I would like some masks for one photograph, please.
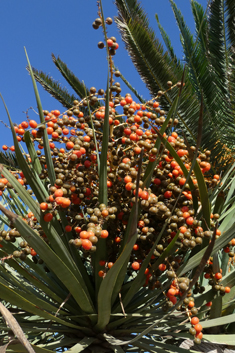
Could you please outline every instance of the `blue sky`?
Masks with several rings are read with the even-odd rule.
[[[24,51],[25,45],[32,66],[50,75],[73,93],[51,60],[52,53],[61,58],[80,80],[84,80],[87,87],[105,88],[107,69],[105,50],[98,49],[97,45],[98,41],[103,40],[103,34],[101,29],[95,31],[92,27],[92,23],[97,16],[96,0],[47,0],[33,1],[24,0],[16,1],[2,0],[0,6],[0,91],[8,107],[13,122],[19,123],[26,119],[25,111],[30,107],[37,108],[30,77],[26,70],[26,59]],[[148,15],[151,27],[155,30],[157,37],[160,38],[155,17],[157,12],[161,23],[171,39],[172,43],[179,58],[183,59],[177,25],[168,0],[141,0],[142,5]],[[115,36],[120,46],[114,59],[115,64],[127,79],[144,97],[148,97],[148,92],[144,84],[141,80],[125,50],[115,25],[108,26],[108,36]],[[63,112],[63,107],[38,85],[43,108],[48,110],[57,109]],[[190,4],[190,0],[175,0],[193,34],[194,28]],[[0,149],[3,144],[12,145],[12,140],[10,130],[0,123]],[[113,17],[118,13],[112,0],[103,0],[104,15]],[[2,102],[0,102],[0,120],[8,123],[7,116]],[[36,114],[29,110],[30,118],[38,120]],[[198,0],[205,8],[208,0]],[[123,92],[128,92],[122,84]]]

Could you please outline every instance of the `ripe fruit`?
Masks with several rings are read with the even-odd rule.
[[[47,210],[48,208],[48,204],[44,202],[40,204],[40,209],[43,210]]]
[[[92,246],[92,242],[91,241],[87,239],[83,239],[82,242],[82,247],[86,250],[90,250]]]
[[[68,226],[65,226],[65,231],[67,232],[71,232],[72,231],[72,227],[70,225],[66,225]]]
[[[34,129],[38,128],[37,127],[37,122],[34,120],[30,120],[29,122],[29,126]]]
[[[66,143],[66,148],[69,150],[73,148],[74,147],[74,143],[71,141],[70,141]]]
[[[51,213],[46,213],[43,218],[45,222],[50,222],[53,218],[53,214]]]
[[[215,278],[218,280],[222,278],[222,274],[219,272],[215,274]]]
[[[133,262],[131,266],[133,270],[139,270],[140,266],[141,265],[137,262]]]
[[[199,322],[199,318],[197,317],[193,317],[191,320],[191,324],[194,325],[198,324]]]
[[[109,236],[109,232],[106,230],[102,230],[101,233],[100,237],[105,239],[106,238]]]
[[[202,327],[201,324],[197,323],[199,324],[194,325],[194,328],[196,331],[198,333],[202,331]]]
[[[162,270],[162,272],[166,270],[166,265],[164,264],[160,264],[159,267],[158,267],[161,272]]]

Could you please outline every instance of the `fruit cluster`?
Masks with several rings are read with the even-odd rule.
[[[160,90],[155,98],[143,104],[134,101],[131,94],[121,95],[121,85],[112,78],[119,77],[120,73],[111,69],[111,83],[109,93],[91,86],[89,96],[79,101],[75,100],[72,108],[63,113],[57,110],[49,111],[44,110],[45,123],[38,123],[33,120],[25,121],[14,127],[18,142],[25,142],[24,134],[29,128],[31,140],[37,149],[36,153],[42,167],[42,171],[39,177],[48,189],[48,196],[39,205],[44,222],[59,221],[62,212],[67,221],[62,236],[66,235],[70,239],[69,244],[77,248],[80,256],[90,263],[99,241],[107,241],[107,258],[100,260],[100,266],[104,268],[99,271],[99,276],[104,277],[114,264],[120,252],[132,209],[137,197],[140,209],[137,227],[137,239],[131,255],[126,275],[131,276],[141,268],[141,264],[146,258],[160,235],[145,273],[147,279],[142,284],[152,290],[162,288],[162,279],[169,278],[170,288],[164,293],[166,301],[162,309],[166,311],[172,307],[183,293],[188,290],[190,279],[186,277],[177,278],[176,272],[187,252],[202,244],[205,238],[209,241],[214,226],[219,217],[218,213],[211,216],[210,231],[205,227],[197,217],[193,203],[193,196],[197,201],[200,208],[201,204],[197,179],[192,171],[189,181],[184,174],[190,170],[192,163],[190,155],[195,154],[196,148],[192,145],[189,151],[183,137],[178,135],[175,128],[178,123],[177,119],[168,118],[166,112],[160,108],[159,98],[165,93]],[[109,136],[107,158],[107,204],[99,202],[99,188],[100,184],[99,163],[104,134],[104,122],[107,115],[109,123]],[[49,144],[56,178],[54,185],[49,185],[48,168],[43,152],[44,146],[43,136],[45,128],[49,137]],[[183,303],[179,309],[192,315],[197,315],[193,295],[205,290],[197,284],[193,292],[189,291]],[[26,241],[22,240],[19,244],[19,250],[15,251],[11,256],[24,260],[27,255],[32,255],[35,262],[42,262],[39,257]],[[46,234],[32,212],[28,212],[23,219],[50,245]],[[198,152],[197,161],[204,175],[210,171],[210,151]],[[220,273],[213,274],[212,267],[208,264],[205,276],[209,278],[214,288],[222,293],[228,293],[229,289],[222,289],[218,282]],[[192,317],[190,333],[195,336],[196,344],[202,339],[201,326],[198,317]],[[175,254],[166,257],[156,269],[154,265],[175,237],[177,248]],[[22,235],[14,228],[9,231],[2,230],[0,240],[13,242]],[[14,176],[30,195],[34,196],[22,171],[13,171]],[[115,38],[111,37],[107,41],[110,57],[119,48]],[[0,194],[14,187],[3,176],[0,180]],[[207,184],[212,187],[218,185],[220,177],[215,175],[207,180]],[[170,90],[181,88],[181,82],[174,85],[170,81],[166,83]],[[96,29],[102,25],[102,18],[97,18],[92,25]],[[174,158],[166,147],[166,140],[176,154]],[[108,111],[104,104],[107,93],[109,97]],[[31,163],[30,155],[26,155],[27,161]],[[220,231],[216,229],[216,237],[220,236]],[[149,175],[149,165],[154,167]],[[104,43],[100,42],[98,46],[104,48]],[[107,18],[106,23],[111,24],[111,19]],[[10,148],[4,145],[3,150]],[[158,144],[160,135],[162,142]]]

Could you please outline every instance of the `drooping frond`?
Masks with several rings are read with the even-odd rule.
[[[157,14],[155,14],[155,16],[162,38],[171,57],[175,62],[176,63],[180,64],[180,63],[177,58],[173,48],[169,37],[164,29],[160,23],[159,18]]]
[[[53,53],[52,55],[52,59],[58,69],[69,84],[81,99],[89,95],[89,91],[87,87],[84,90],[84,83],[79,80],[73,73],[72,71],[68,69],[67,65],[58,57],[56,58]]]
[[[227,43],[226,44],[225,25],[224,17],[225,15],[225,7],[224,0],[214,0],[210,3],[209,8],[208,41],[208,46],[210,58],[210,62],[216,75],[217,80],[216,84],[220,87],[220,89],[225,91],[227,82],[228,60],[228,54],[226,49]]]
[[[164,53],[163,47],[156,37],[153,31],[149,26],[148,19],[140,5],[136,0],[116,0],[115,2],[118,9],[118,17],[116,18],[116,22],[127,50],[133,62],[141,77],[146,84],[153,96],[156,96],[159,90],[165,90],[166,84],[168,80],[176,81],[180,80],[182,73],[182,66],[178,67],[171,58],[168,53]]]
[[[116,0],[115,2],[118,9],[118,15],[116,21],[127,50],[134,64],[142,79],[146,85],[154,98],[159,90],[165,91],[167,81],[171,81],[175,82],[181,81],[183,70],[182,66],[170,57],[168,53],[164,51],[163,47],[155,35],[149,24],[147,17],[140,5],[136,0]],[[177,116],[186,129],[192,140],[196,141],[196,130],[187,127],[187,117],[194,118],[194,121],[197,121],[199,114],[198,105],[193,91],[191,85],[186,82],[183,92],[184,100],[183,98]],[[169,91],[166,95],[161,97],[161,105],[163,109],[168,110],[177,92]]]
[[[73,95],[69,94],[68,90],[66,88],[62,88],[60,83],[41,71],[36,70],[38,69],[33,68],[33,71],[35,79],[41,84],[43,88],[62,104],[65,107],[69,109],[73,106],[73,101],[77,99],[78,98]]]
[[[14,154],[10,152],[4,152],[0,151],[0,164],[1,164],[8,168],[13,169],[19,169],[19,167],[17,161],[17,160]]]
[[[235,50],[235,2],[232,0],[227,0],[225,1],[226,7],[226,15],[227,35],[228,43],[229,47],[233,47]]]
[[[192,12],[194,17],[195,24],[196,30],[196,41],[198,41],[199,42],[202,49],[207,56],[208,47],[207,49],[208,44],[207,33],[208,29],[208,25],[205,11],[201,4],[194,0],[192,0],[191,3]]]
[[[186,70],[185,85],[177,115],[179,119],[179,130],[186,127],[186,135],[191,144],[196,138],[199,112],[198,108],[202,93],[204,102],[202,148],[212,150],[212,156],[218,164],[223,164],[223,157],[225,153],[232,158],[234,147],[233,137],[234,123],[231,94],[235,85],[228,83],[227,75],[232,75],[232,69],[231,54],[227,63],[227,55],[225,38],[225,7],[221,0],[213,0],[209,9],[209,21],[203,7],[195,0],[191,1],[192,10],[195,21],[196,31],[195,38],[191,33],[174,1],[170,0],[173,11],[180,31],[181,39],[187,65]],[[182,67],[175,57],[174,52],[167,34],[161,26],[157,15],[156,17],[162,36],[169,53],[164,53],[160,43],[156,38],[149,24],[147,17],[137,0],[115,0],[120,15],[116,20],[123,40],[135,66],[153,96],[158,88],[163,90],[166,80],[180,80],[182,75]],[[163,109],[168,110],[173,97],[171,92],[161,99],[161,105]],[[232,12],[234,9],[231,2],[226,10]],[[230,21],[230,28],[234,24]]]

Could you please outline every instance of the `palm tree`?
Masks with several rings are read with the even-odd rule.
[[[183,92],[178,112],[179,123],[176,128],[179,132],[183,130],[190,143],[194,145],[197,138],[198,120],[200,103],[202,96],[204,104],[203,129],[201,150],[211,150],[215,169],[221,170],[234,160],[234,79],[234,60],[235,28],[234,24],[235,8],[233,0],[217,0],[209,1],[206,11],[197,1],[192,0],[191,5],[194,18],[196,31],[195,38],[189,29],[180,11],[173,0],[169,0],[179,28],[184,55],[183,61],[176,57],[173,47],[167,34],[161,25],[156,14],[157,23],[167,50],[165,51],[160,41],[150,27],[147,16],[138,0],[115,0],[118,11],[116,22],[127,50],[139,74],[149,90],[152,97],[156,97],[159,91],[164,91],[168,88],[167,81],[177,82],[181,80],[185,66],[185,88]],[[71,106],[74,96],[70,96],[67,91],[47,75],[34,69],[35,78],[42,84],[45,89],[67,107]],[[79,97],[84,97],[84,91],[80,82],[61,60],[53,55],[53,60],[57,67]],[[168,90],[167,94],[163,95],[160,101],[162,109],[168,111],[175,97],[175,91]],[[129,83],[129,88],[140,98],[135,89]]]
[[[235,12],[235,5],[233,0],[209,0],[206,12],[197,1],[192,0],[191,5],[195,23],[196,33],[195,39],[192,35],[180,11],[173,0],[170,1],[180,33],[181,42],[184,54],[183,63],[176,56],[169,38],[160,23],[157,14],[156,19],[167,50],[165,53],[162,45],[149,25],[148,19],[139,2],[130,0],[116,0],[115,3],[118,9],[118,15],[116,21],[127,50],[138,72],[150,91],[151,95],[155,97],[159,90],[165,91],[169,80],[176,82],[181,79],[184,66],[186,67],[185,86],[178,113],[179,126],[184,129],[191,143],[196,139],[198,123],[198,104],[203,96],[204,106],[202,143],[201,148],[212,150],[212,155],[215,166],[222,169],[225,163],[231,163],[233,159],[234,147],[234,95],[235,83],[234,78],[235,66],[234,59],[235,37],[235,26],[234,22]],[[168,110],[174,96],[170,91],[161,100],[162,108]]]
[[[192,154],[177,134],[169,129],[175,114],[182,114],[178,109],[188,93],[186,80],[185,90],[174,88],[161,97],[163,104],[169,100],[169,109],[159,129],[148,130],[153,115],[150,111],[156,102],[148,103],[144,126],[139,129],[135,126],[133,135],[129,130],[133,119],[133,111],[143,111],[145,106],[132,104],[132,98],[128,94],[123,105],[122,124],[115,120],[115,108],[119,103],[113,101],[108,79],[106,93],[96,110],[92,104],[98,99],[95,91],[83,93],[81,84],[75,78],[77,93],[83,99],[73,103],[66,92],[45,77],[51,93],[55,92],[69,109],[67,117],[57,111],[49,116],[42,108],[34,77],[42,77],[32,70],[28,60],[29,69],[33,83],[39,112],[40,121],[36,131],[26,130],[23,141],[27,144],[27,152],[19,145],[13,123],[6,108],[14,140],[16,158],[19,169],[13,172],[0,163],[0,188],[4,200],[0,203],[1,218],[1,242],[0,295],[5,305],[0,304],[0,319],[2,346],[3,351],[47,353],[68,350],[72,352],[101,353],[118,352],[189,352],[180,346],[182,341],[192,336],[195,343],[200,343],[203,327],[205,340],[211,342],[234,344],[234,304],[235,282],[233,258],[233,247],[235,243],[234,212],[235,165],[230,166],[219,182],[218,174],[213,180],[205,180],[202,172],[205,166],[209,167],[209,153],[205,157],[201,154]],[[199,118],[199,138],[202,134],[201,125],[203,110],[193,95]],[[45,126],[48,121],[56,134],[49,138]],[[100,18],[106,38],[104,18],[100,1]],[[44,148],[44,153],[35,150],[35,141]],[[65,149],[55,146],[54,141],[65,145]],[[139,8],[135,8],[139,16],[144,15]],[[164,138],[166,132],[171,135],[171,140]],[[85,101],[86,115],[81,114]],[[112,53],[107,49],[110,64]],[[190,136],[189,129],[181,128]],[[29,126],[35,127],[35,121]]]

